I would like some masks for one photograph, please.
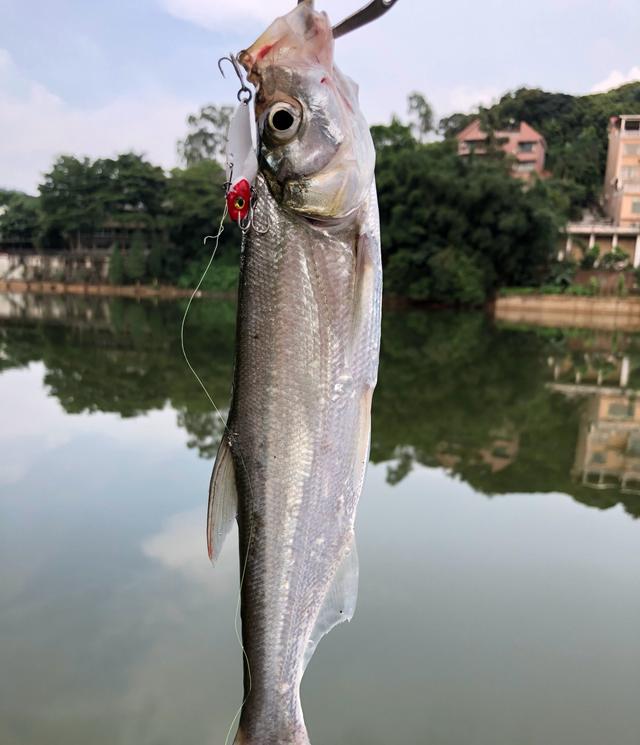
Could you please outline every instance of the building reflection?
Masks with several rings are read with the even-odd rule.
[[[465,457],[474,465],[485,465],[493,475],[506,469],[516,461],[519,453],[520,435],[512,424],[500,428],[489,432],[487,445],[475,449],[470,456],[462,453],[460,445],[446,442],[440,443],[435,449],[435,459],[437,464],[449,472],[455,472],[462,464]]]
[[[637,390],[628,386],[633,368],[629,355],[604,354],[583,354],[580,365],[566,357],[560,360],[551,358],[549,362],[555,381],[562,381],[573,376],[573,382],[554,382],[549,388],[571,398],[586,397],[579,430],[572,477],[583,485],[595,490],[619,489],[623,494],[640,495],[640,401]]]

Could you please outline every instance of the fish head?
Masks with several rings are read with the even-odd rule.
[[[326,13],[314,11],[312,0],[305,0],[287,15],[277,19],[251,47],[241,53],[239,58],[256,90],[255,107],[260,140],[260,168],[275,199],[285,208],[313,220],[339,220],[355,214],[367,199],[374,178],[375,152],[368,126],[360,110],[357,86],[335,66],[332,28]]]

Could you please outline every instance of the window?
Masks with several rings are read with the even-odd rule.
[[[609,404],[608,413],[609,418],[626,419],[632,419],[633,417],[635,408],[633,403],[621,402],[613,402]]]
[[[628,182],[635,182],[640,181],[640,166],[623,166],[621,170],[621,177],[623,181]]]
[[[624,156],[640,156],[640,144],[628,143],[624,145]]]
[[[526,162],[522,163],[515,164],[515,171],[526,173],[527,172],[531,172],[535,170],[535,162]]]
[[[633,201],[631,206],[631,210],[633,214],[639,214],[640,216],[640,199],[637,199]]]
[[[520,142],[518,146],[519,152],[524,153],[529,153],[533,152],[533,151],[535,144],[534,142]]]
[[[625,131],[640,131],[640,120],[626,120],[625,123]]]

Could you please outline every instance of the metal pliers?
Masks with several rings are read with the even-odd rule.
[[[336,39],[349,33],[375,20],[391,9],[391,8],[398,0],[371,0],[373,1],[338,24],[333,29],[333,35]],[[304,0],[298,0],[298,4],[306,1]]]

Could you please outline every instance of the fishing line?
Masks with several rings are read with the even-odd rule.
[[[219,410],[208,391],[205,385],[191,363],[185,348],[185,325],[192,305],[214,261],[219,245],[220,238],[224,231],[224,223],[228,213],[228,208],[225,201],[223,213],[216,236],[207,236],[204,240],[204,246],[211,239],[215,240],[214,248],[208,263],[196,287],[190,297],[182,321],[180,334],[182,354],[188,367],[209,400],[216,414],[222,423],[225,430],[227,430],[227,426],[226,421]]]
[[[240,613],[242,588],[243,588],[248,561],[251,543],[253,538],[253,520],[251,520],[251,525],[249,538],[242,572],[234,621],[234,629],[246,663],[248,682],[247,693],[232,721],[225,739],[225,745],[228,745],[230,737],[236,722],[239,718],[252,690],[252,679],[249,659],[244,646],[238,626],[238,621]],[[244,467],[244,461],[241,457]]]
[[[226,419],[222,415],[205,385],[191,363],[186,350],[185,341],[185,326],[192,305],[212,265],[218,250],[220,239],[225,229],[224,223],[228,214],[228,207],[225,199],[225,205],[217,233],[213,236],[204,237],[204,245],[210,240],[215,240],[213,251],[202,275],[188,302],[182,321],[180,335],[182,354],[189,369],[199,384],[224,427],[223,438],[225,433],[231,435]],[[240,612],[242,591],[244,584],[250,551],[253,538],[253,519],[251,519],[246,553],[243,565],[234,619],[234,629],[246,664],[248,683],[246,695],[240,707],[234,716],[225,739],[225,745],[228,745],[233,728],[249,698],[252,688],[252,679],[249,659],[240,634],[238,623]],[[241,452],[236,448],[240,461],[245,472],[250,493],[253,498],[253,490],[249,473]]]

